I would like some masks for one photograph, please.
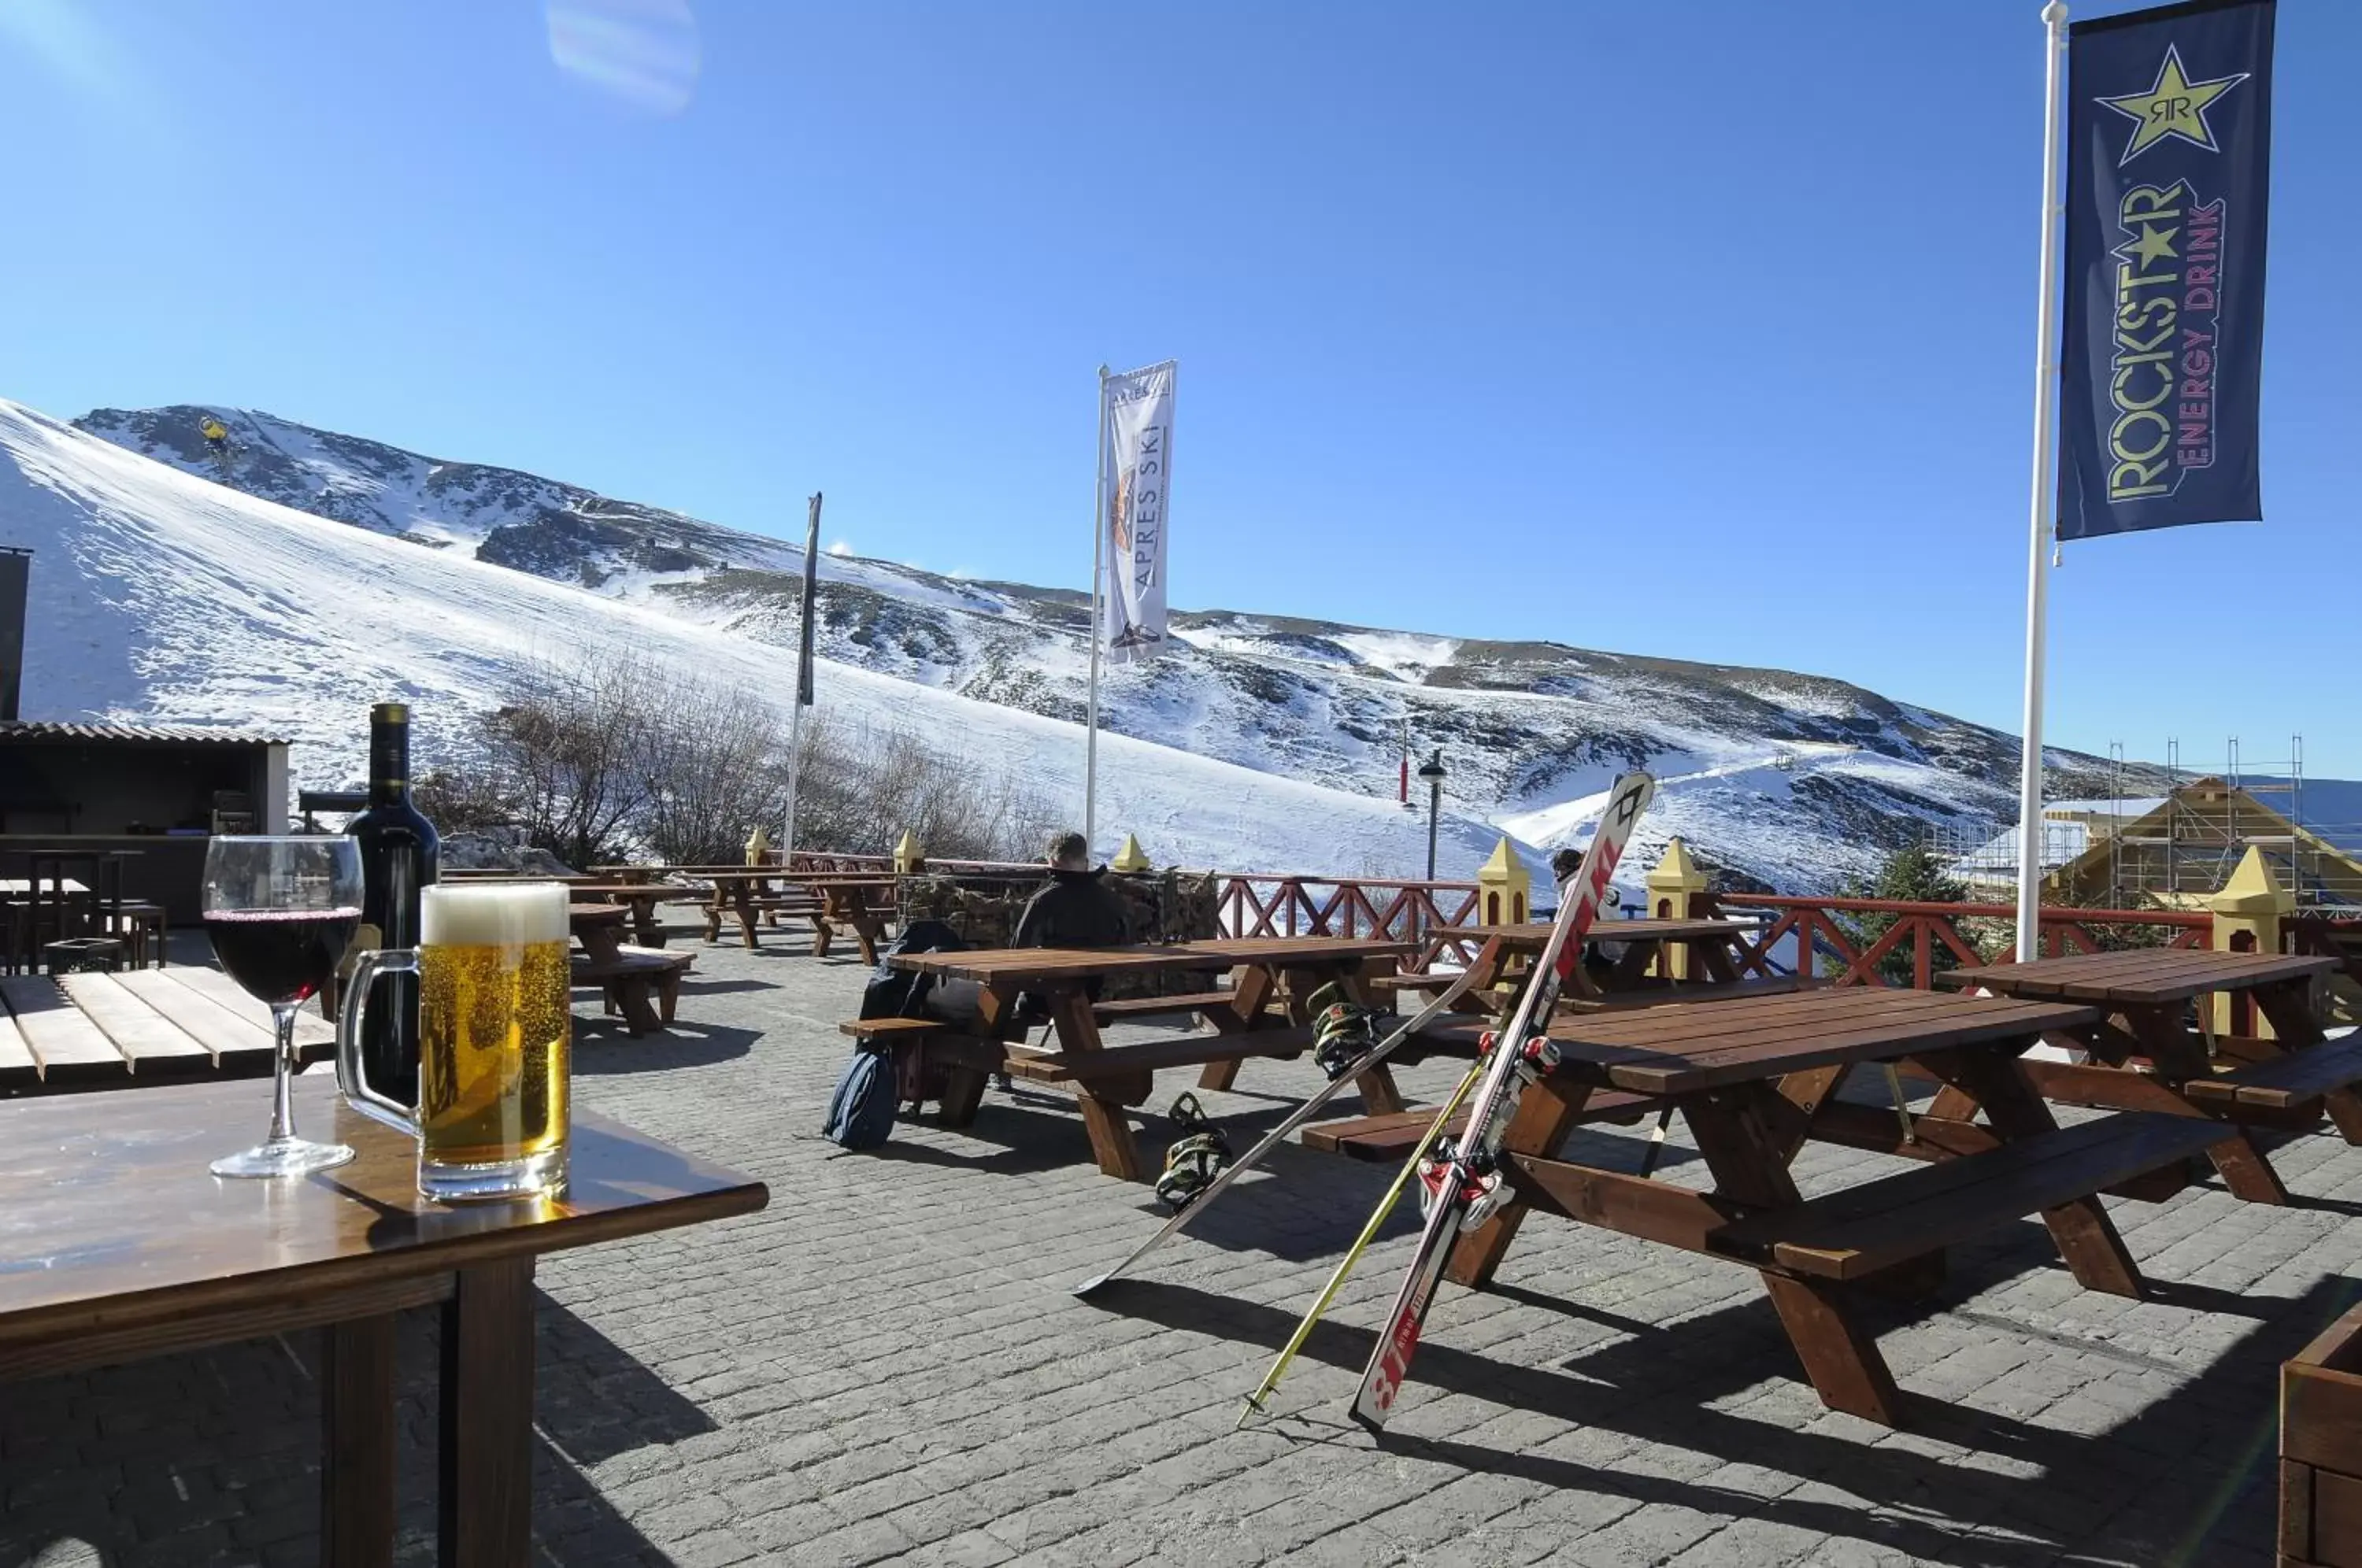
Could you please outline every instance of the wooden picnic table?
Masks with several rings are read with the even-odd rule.
[[[667,944],[667,935],[657,910],[663,902],[686,900],[696,897],[695,890],[665,884],[592,881],[568,885],[568,899],[577,902],[604,902],[620,906],[629,911],[635,941],[645,947],[660,948]]]
[[[324,1326],[321,1561],[345,1568],[384,1568],[393,1561],[396,1518],[396,1324],[400,1309],[435,1303],[442,1309],[438,1452],[440,1557],[447,1568],[512,1568],[531,1559],[535,1260],[544,1253],[668,1230],[759,1209],[768,1201],[763,1183],[697,1159],[592,1111],[572,1111],[568,1187],[550,1199],[445,1207],[416,1193],[414,1143],[344,1105],[331,1083],[313,1075],[293,1083],[299,1125],[356,1149],[354,1162],[292,1181],[222,1181],[206,1168],[263,1110],[252,1084],[185,1084],[148,1094],[0,1103],[0,1212],[7,1216],[6,1268],[0,1268],[0,1379],[37,1376]]]
[[[607,1010],[623,1017],[627,1032],[635,1037],[662,1030],[675,1016],[680,980],[693,962],[693,955],[625,944],[623,939],[635,912],[620,904],[571,903],[568,910],[569,931],[580,950],[572,966],[574,984],[600,988]]]
[[[185,966],[123,972],[0,977],[0,1097],[166,1085],[195,1077],[270,1076],[276,1039],[269,1009],[216,969]],[[315,1014],[297,1017],[295,1041],[299,1061],[327,1060],[333,1054],[334,1029]]]
[[[735,915],[745,947],[759,947],[757,933],[767,904],[770,904],[770,883],[802,889],[810,906],[798,911],[811,920],[814,956],[828,956],[838,928],[853,931],[864,962],[876,964],[877,944],[884,938],[887,911],[872,905],[867,895],[877,889],[893,889],[894,878],[871,874],[786,872],[773,867],[700,869],[692,874],[712,884],[712,895],[704,906],[707,942],[718,942],[724,915]]]
[[[2229,1191],[2244,1200],[2285,1205],[2286,1187],[2241,1124],[2306,1127],[2317,1124],[2324,1110],[2348,1143],[2362,1144],[2362,1102],[2351,1087],[2362,1078],[2362,1035],[2329,1044],[2310,997],[2313,980],[2336,969],[2337,959],[2316,955],[2147,947],[1949,971],[1939,977],[1946,986],[1981,988],[2005,997],[2093,1003],[2096,1016],[2052,1042],[2090,1053],[2087,1062],[2026,1061],[2026,1074],[2048,1099],[2067,1103],[2217,1118],[2235,1125],[2230,1135],[2207,1151]],[[2209,1000],[2217,993],[2247,999],[2272,1025],[2273,1037],[2214,1032],[2209,1020]],[[2194,1002],[2199,1028],[2189,1027]]]
[[[973,1120],[988,1075],[999,1071],[1074,1089],[1099,1169],[1109,1175],[1139,1181],[1145,1174],[1124,1109],[1145,1102],[1157,1068],[1202,1066],[1201,1088],[1226,1088],[1250,1056],[1294,1057],[1310,1046],[1308,998],[1323,984],[1337,980],[1367,1001],[1361,984],[1369,967],[1399,960],[1410,944],[1377,939],[1298,937],[1216,940],[1093,949],[1023,948],[896,955],[890,962],[906,972],[976,982],[980,988],[978,1014],[963,1041],[959,1026],[910,1020],[868,1021],[907,1028],[937,1047],[950,1081],[943,1100],[944,1122],[957,1127]],[[1093,982],[1122,976],[1231,971],[1230,990],[1189,998],[1187,1004],[1214,1024],[1214,1032],[1109,1047],[1099,1033],[1098,1014],[1125,1004],[1093,1005]],[[1016,1041],[1019,998],[1030,994],[1041,999],[1057,1037],[1056,1052],[1033,1052]],[[1404,1102],[1383,1065],[1356,1080],[1372,1110],[1400,1110]],[[875,1027],[847,1024],[847,1032],[875,1036]],[[1271,1004],[1284,992],[1288,1010],[1275,1014]]]
[[[1518,1199],[1460,1243],[1449,1276],[1472,1287],[1489,1284],[1530,1209],[1749,1264],[1758,1270],[1807,1375],[1827,1406],[1893,1425],[1900,1396],[1855,1308],[1857,1289],[1922,1292],[1939,1275],[1945,1249],[2039,1212],[2075,1277],[2086,1287],[2136,1298],[2144,1286],[2097,1193],[2139,1175],[2185,1159],[2232,1131],[2202,1119],[2127,1110],[2061,1130],[2016,1059],[2047,1033],[2086,1027],[2099,1018],[2096,1008],[1872,988],[1850,988],[1569,1017],[1551,1026],[1562,1062],[1526,1095],[1506,1134],[1505,1174]],[[1683,1115],[1713,1181],[1705,1191],[1565,1161],[1558,1152],[1594,1094],[1617,1091],[1651,1097]],[[1919,1167],[1807,1199],[1788,1169],[1807,1137],[1824,1136],[1923,1159]],[[1837,1099],[1847,1074],[1864,1066],[1901,1063],[1958,1092],[1957,1114],[1894,1115]]]
[[[34,879],[0,878],[0,896],[16,897],[30,896],[35,885]],[[86,895],[91,889],[74,878],[64,878],[54,883],[47,877],[39,880],[44,888],[54,886],[66,896]]]

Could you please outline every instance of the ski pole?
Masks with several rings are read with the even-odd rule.
[[[1427,1129],[1355,1242],[1352,1244],[1254,1393],[1248,1397],[1234,1430],[1242,1429],[1251,1415],[1264,1412],[1264,1400],[1269,1397],[1375,1235],[1387,1220],[1430,1149],[1480,1077],[1485,1065],[1481,1057],[1470,1069]]]

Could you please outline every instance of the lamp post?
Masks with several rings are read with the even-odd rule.
[[[1429,783],[1429,791],[1426,879],[1431,882],[1435,879],[1440,798],[1446,772],[1440,759],[1440,746],[1418,771],[1418,776]]]

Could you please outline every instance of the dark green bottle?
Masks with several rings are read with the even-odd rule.
[[[438,837],[436,829],[410,801],[409,712],[405,703],[387,702],[371,708],[369,807],[350,820],[347,833],[358,841],[364,884],[359,947],[402,949],[416,947],[420,932],[421,889],[437,880]],[[414,1103],[419,1072],[418,983],[415,976],[396,974],[381,980],[365,1001],[359,1033],[368,1082],[392,1098]]]

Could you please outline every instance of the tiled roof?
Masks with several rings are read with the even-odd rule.
[[[157,742],[179,744],[287,744],[284,738],[198,726],[171,726],[105,722],[0,721],[0,740],[17,739],[115,742]]]

